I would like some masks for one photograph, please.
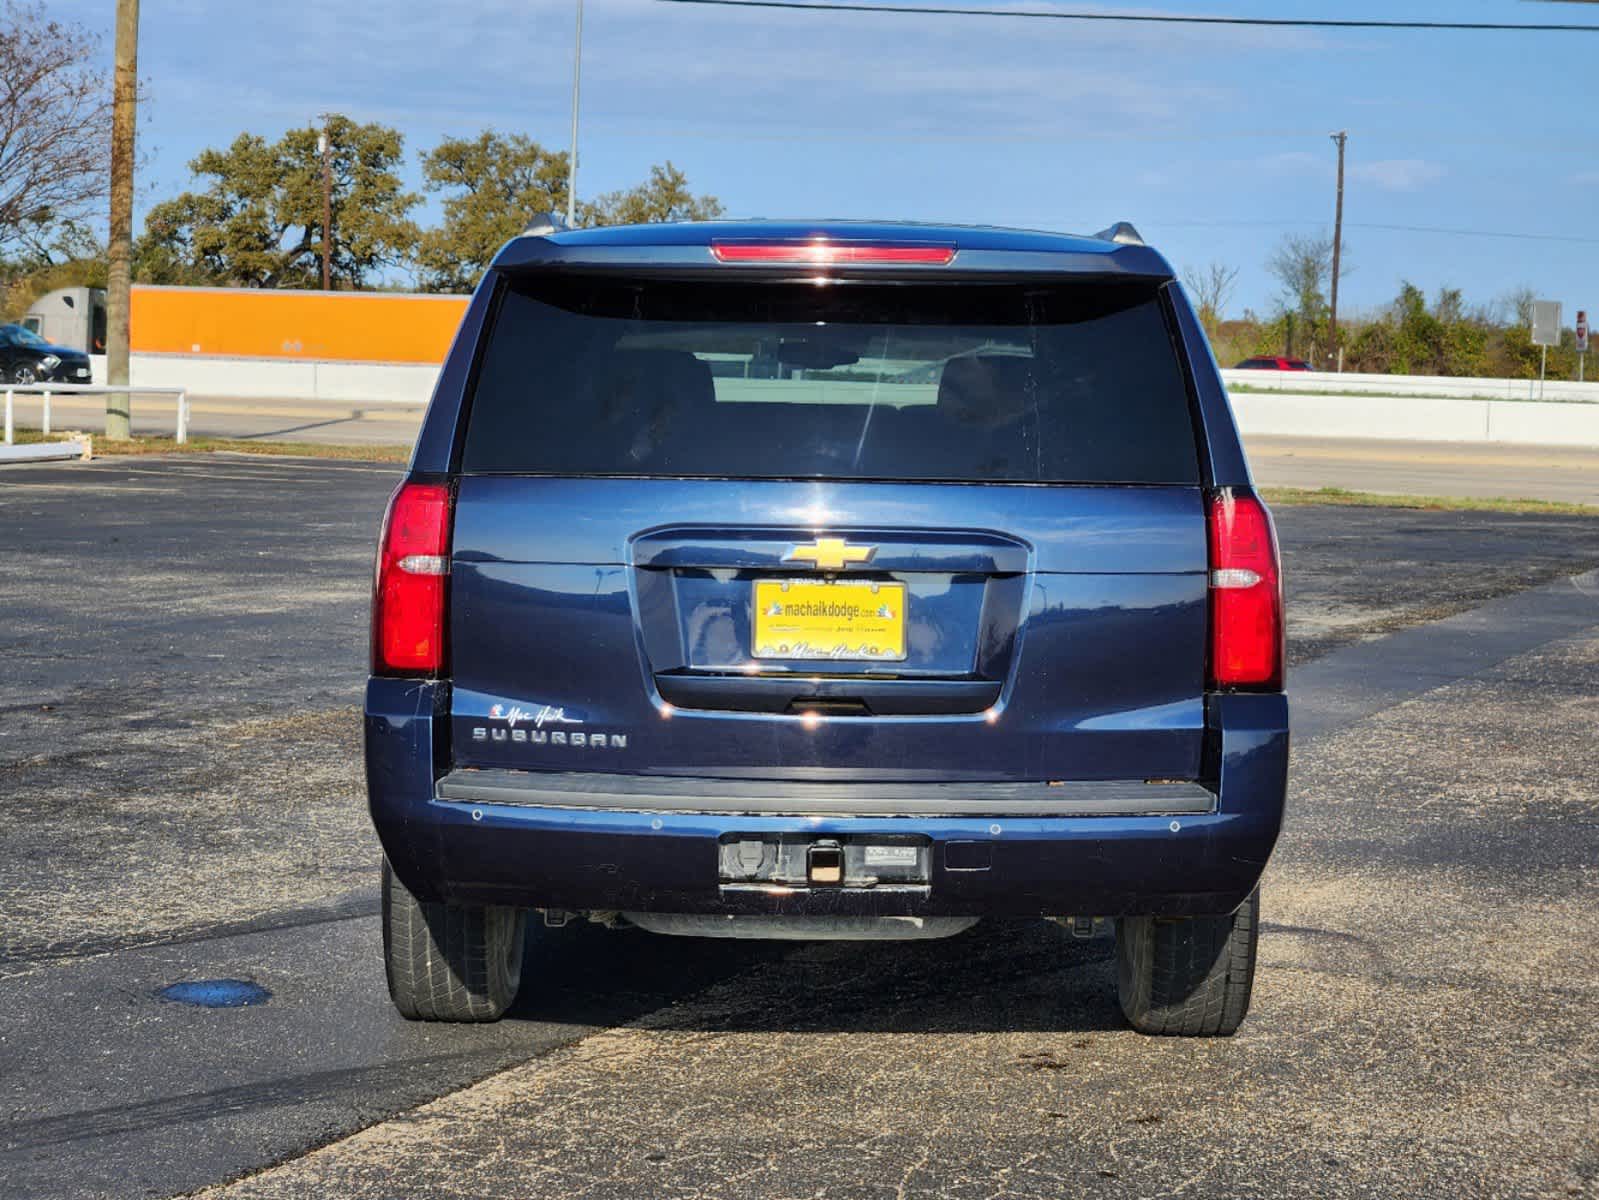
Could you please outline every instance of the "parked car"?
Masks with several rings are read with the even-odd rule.
[[[1301,359],[1282,356],[1255,356],[1239,362],[1234,369],[1247,369],[1293,371],[1310,371],[1314,369],[1310,363]]]
[[[19,324],[0,325],[0,381],[24,385],[47,382],[86,383],[92,382],[90,358],[82,352],[51,344],[39,335]]]
[[[578,916],[665,934],[800,938],[928,938],[960,933],[983,918],[1053,918],[1081,936],[1114,918],[1121,1008],[1148,1034],[1230,1035],[1246,1015],[1255,967],[1260,877],[1280,831],[1288,751],[1279,560],[1270,514],[1256,493],[1206,338],[1165,259],[1124,226],[1095,237],[911,225],[752,222],[545,231],[507,244],[473,298],[382,526],[376,569],[364,737],[370,809],[383,845],[383,946],[391,997],[410,1019],[491,1021],[544,976],[520,971],[531,910],[540,936]]]

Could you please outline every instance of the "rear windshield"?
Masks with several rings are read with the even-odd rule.
[[[1197,483],[1198,469],[1185,378],[1157,290],[1151,286],[1084,282],[1069,286],[702,283],[581,279],[568,276],[508,282],[492,321],[472,396],[461,468],[467,472],[591,475],[942,480],[949,481]]]

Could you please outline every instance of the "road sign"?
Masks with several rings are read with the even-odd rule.
[[[1532,305],[1532,344],[1542,346],[1559,346],[1562,321],[1562,306],[1560,301],[1535,300]]]
[[[1577,314],[1575,327],[1576,335],[1576,348],[1579,353],[1586,353],[1589,348],[1589,329],[1586,312],[1580,309]]]

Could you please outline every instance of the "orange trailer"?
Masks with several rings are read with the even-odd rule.
[[[470,299],[460,295],[137,286],[131,291],[131,351],[144,353],[381,363],[441,364]]]

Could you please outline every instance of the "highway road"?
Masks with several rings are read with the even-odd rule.
[[[1340,439],[1264,437],[1246,438],[1257,480],[1267,486],[1332,487],[1400,495],[1532,499],[1599,505],[1599,449]],[[423,411],[420,406],[387,404],[347,405],[317,402],[203,398],[192,401],[192,431],[199,435],[292,441],[380,445],[409,444],[414,438]],[[103,428],[103,407],[89,400],[55,400],[53,422],[56,429],[83,428],[92,432]],[[141,433],[171,432],[175,411],[172,402],[145,399],[136,404],[135,431]],[[37,425],[38,401],[19,401],[19,420]]]
[[[1245,439],[1255,479],[1263,485],[1310,488],[1332,487],[1394,495],[1529,499],[1599,505],[1599,449],[1356,439],[1320,439],[1259,436]]]
[[[949,942],[872,946],[706,944],[588,926],[535,932],[518,1008],[492,1028],[408,1025],[388,1007],[378,952],[374,840],[364,814],[358,736],[373,530],[398,468],[372,464],[175,456],[0,468],[0,796],[0,1196],[68,1200],[203,1194],[212,1200],[492,1197],[954,1197],[1514,1197],[1599,1195],[1599,947],[1592,935],[1599,812],[1599,517],[1297,506],[1278,512],[1285,552],[1296,747],[1288,827],[1266,879],[1261,974],[1254,1009],[1237,1039],[1204,1043],[1141,1038],[1115,1011],[1113,945],[1038,922],[983,926]],[[162,998],[170,983],[238,979],[264,989],[263,1004],[209,1011]]]

